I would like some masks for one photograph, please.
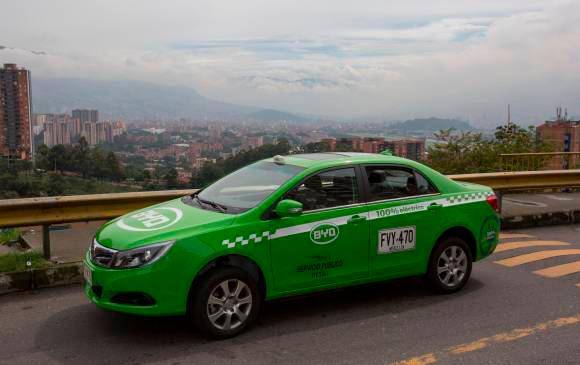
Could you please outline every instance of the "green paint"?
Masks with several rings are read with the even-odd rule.
[[[96,240],[102,246],[115,250],[131,250],[162,242],[174,242],[164,255],[149,265],[127,269],[113,269],[95,265],[88,252],[84,262],[92,273],[92,284],[103,288],[99,297],[85,284],[85,292],[100,308],[145,315],[172,315],[185,313],[191,284],[206,265],[223,256],[237,255],[253,262],[259,267],[265,280],[266,298],[270,299],[406,276],[420,275],[426,273],[429,256],[438,239],[448,229],[461,226],[471,232],[476,242],[475,260],[479,260],[490,254],[498,243],[499,217],[484,200],[492,189],[479,185],[458,183],[417,162],[380,154],[359,154],[347,156],[338,155],[329,159],[309,159],[298,155],[284,156],[283,163],[274,164],[272,159],[262,161],[254,170],[267,168],[268,174],[283,172],[277,179],[254,181],[251,186],[243,185],[252,176],[235,175],[240,187],[222,185],[212,191],[213,195],[224,199],[215,202],[256,202],[243,209],[224,208],[188,199],[177,199],[131,213],[105,224],[96,234]],[[308,177],[324,170],[355,167],[359,165],[393,165],[415,170],[429,180],[437,189],[437,193],[379,201],[367,201],[363,190],[346,205],[308,211],[306,203],[301,213],[302,203],[286,197],[286,193],[298,186]],[[393,232],[403,227],[414,227],[414,246],[398,248],[391,253],[378,252],[382,232]],[[110,300],[116,293],[144,291],[156,300],[156,305],[144,307],[114,303]],[[330,183],[323,179],[319,184],[326,186]],[[143,257],[152,253],[142,250]]]

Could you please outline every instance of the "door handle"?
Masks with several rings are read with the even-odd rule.
[[[429,205],[427,209],[430,210],[437,210],[442,208],[442,205],[437,203],[433,203]]]
[[[366,218],[365,216],[355,215],[348,219],[347,223],[352,224],[361,222],[366,220]]]

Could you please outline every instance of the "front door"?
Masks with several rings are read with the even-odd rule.
[[[361,196],[355,167],[349,167],[325,171],[309,177],[286,194],[284,199],[292,199],[303,203],[303,212],[300,216],[275,219],[271,221],[273,234],[270,241],[272,265],[276,289],[284,292],[311,288],[359,279],[368,276],[369,247],[368,243],[369,233],[367,207],[361,203]]]
[[[389,166],[373,165],[364,167],[369,188],[369,199],[368,208],[370,227],[370,274],[375,277],[396,275],[397,273],[416,274],[422,272],[426,266],[429,255],[437,237],[438,231],[444,226],[445,220],[441,207],[440,196],[435,187],[418,172],[410,168],[399,166]]]

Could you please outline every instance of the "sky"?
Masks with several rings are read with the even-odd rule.
[[[571,115],[580,116],[580,1],[540,0],[376,0],[246,0],[242,1],[148,0],[107,0],[91,1],[65,0],[3,0],[0,15],[0,63],[17,63],[30,69],[35,78],[131,79],[192,87],[202,94],[217,100],[335,118],[396,120],[430,116],[463,118],[478,126],[493,126],[505,121],[507,103],[511,104],[513,119],[525,123],[540,122],[555,115],[555,106],[567,107]]]

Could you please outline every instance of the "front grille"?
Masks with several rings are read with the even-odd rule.
[[[91,261],[95,264],[99,266],[106,267],[110,267],[113,261],[117,251],[112,249],[107,248],[101,245],[94,239],[91,249]]]
[[[141,306],[151,306],[156,303],[154,299],[149,295],[145,293],[139,292],[123,292],[114,295],[111,299],[111,303],[132,305]]]

